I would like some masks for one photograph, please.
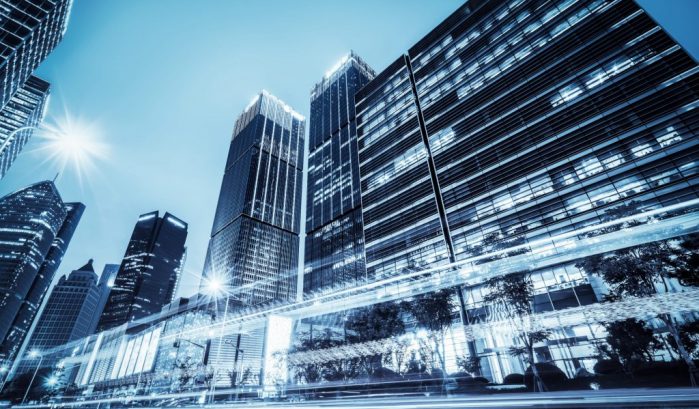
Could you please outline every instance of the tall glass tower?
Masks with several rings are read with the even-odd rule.
[[[176,285],[183,261],[188,227],[186,223],[167,212],[160,218],[158,210],[140,216],[135,226],[124,256],[100,319],[97,330],[102,331],[160,312],[163,306],[171,302],[174,296]]]
[[[73,271],[67,276],[63,275],[52,289],[45,305],[34,329],[30,336],[25,348],[25,354],[32,350],[45,351],[91,334],[94,330],[93,325],[94,321],[93,317],[98,306],[99,298],[98,279],[90,260],[85,266]],[[25,362],[21,362],[14,375],[19,374],[33,369],[36,364],[32,359]],[[52,360],[50,356],[45,356],[42,363],[43,367],[52,367],[56,362],[58,358]]]
[[[4,177],[10,167],[31,136],[34,130],[42,121],[46,110],[49,94],[49,83],[31,75],[23,87],[19,89],[0,112],[0,180]]]
[[[202,285],[212,281],[225,282],[232,290],[229,300],[231,305],[255,305],[276,301],[288,301],[296,298],[299,242],[305,119],[286,104],[266,91],[262,91],[237,119],[230,147],[207,254]]]
[[[471,1],[462,6],[380,74],[357,94],[358,137],[368,272],[380,278],[469,258],[518,245],[518,252],[536,254],[563,251],[551,238],[606,221],[620,208],[635,209],[632,214],[674,205],[684,212],[695,211],[698,191],[699,73],[696,62],[633,1],[575,0],[537,1],[510,0],[506,1]],[[594,303],[599,297],[586,274],[570,263],[530,271],[536,293],[534,303],[537,313]],[[478,339],[476,351],[487,375],[500,380],[504,369],[516,364],[493,354],[493,339]],[[477,322],[487,316],[483,298],[486,290],[480,284],[465,289],[466,321]],[[566,329],[580,346],[595,337],[582,326]],[[544,360],[557,362],[565,353],[554,347],[543,346],[537,353]],[[586,362],[581,356],[564,369],[570,374]],[[594,354],[590,342],[578,350],[582,354]]]
[[[311,105],[307,192],[306,233],[303,288],[305,295],[326,288],[347,285],[365,279],[363,222],[362,224],[354,97],[356,92],[374,77],[374,71],[353,52],[350,52],[315,85],[311,93]]]
[[[41,62],[48,56],[62,39],[67,27],[72,0],[0,0],[0,7],[0,60],[0,108],[4,108],[17,91],[21,89]]]
[[[53,182],[45,181],[30,186],[0,199],[0,252],[3,256],[0,262],[0,308],[3,312],[0,316],[0,359],[5,365],[15,358],[24,340],[38,309],[60,263],[84,210],[84,205],[77,203],[66,204],[62,200]]]

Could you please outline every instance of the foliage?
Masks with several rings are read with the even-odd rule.
[[[508,385],[521,385],[525,383],[525,378],[523,374],[517,373],[513,373],[509,374],[503,378],[503,384]]]
[[[677,329],[679,330],[680,338],[685,350],[695,358],[699,358],[699,350],[696,348],[699,347],[699,342],[696,337],[699,336],[699,321],[692,321],[682,325]],[[671,336],[667,338],[668,344],[676,354],[680,355],[680,350],[674,337]]]
[[[472,355],[467,357],[459,356],[456,359],[457,367],[463,371],[470,374],[474,376],[481,373],[482,368],[481,364],[480,359],[477,355]]]
[[[427,331],[428,339],[420,339],[419,342],[423,344],[423,348],[424,352],[421,356],[431,355],[432,351],[436,354],[442,370],[445,371],[444,344],[445,333],[451,326],[453,321],[452,316],[455,307],[453,299],[454,291],[451,289],[443,289],[438,291],[420,295],[409,301],[405,301],[400,304],[402,309],[414,318],[416,326]],[[429,343],[430,345],[424,345],[425,343]]]
[[[187,356],[183,358],[178,358],[174,364],[175,369],[177,374],[177,387],[180,391],[185,388],[195,376],[194,370],[197,364],[191,356]]]
[[[401,309],[398,303],[388,302],[390,303],[375,304],[369,307],[365,307],[355,310],[348,318],[345,325],[347,332],[347,341],[351,343],[358,343],[383,339],[405,334],[405,325],[401,317]]]
[[[631,297],[645,297],[657,294],[661,288],[664,292],[669,292],[668,278],[676,278],[684,285],[699,285],[696,268],[698,259],[699,238],[696,234],[684,237],[678,248],[673,241],[663,240],[619,250],[607,255],[596,255],[585,258],[575,265],[590,274],[598,274],[609,286],[608,300],[615,300]],[[656,317],[663,322],[667,328],[677,351],[688,367],[691,384],[695,386],[697,369],[690,353],[685,347],[684,337],[671,314],[660,314]],[[637,202],[632,202],[607,210],[605,218],[610,221],[639,213]],[[632,339],[620,340],[620,344],[627,343],[636,344]],[[642,223],[636,220],[625,224],[636,225]],[[623,226],[614,226],[610,229],[619,229]]]
[[[484,302],[503,314],[511,323],[516,330],[520,344],[509,348],[510,355],[522,357],[529,364],[533,366],[534,390],[544,390],[545,387],[542,380],[538,375],[535,363],[534,344],[544,341],[550,337],[550,333],[545,330],[533,328],[529,319],[533,313],[532,301],[533,297],[533,285],[528,272],[517,272],[503,276],[491,278],[484,283],[490,292],[484,297]]]
[[[677,256],[675,262],[676,266],[675,270],[671,273],[672,277],[677,279],[683,286],[699,286],[699,234],[692,234],[685,237],[680,244],[680,249],[676,253]]]
[[[561,390],[566,388],[568,379],[564,372],[554,364],[546,363],[535,363],[527,368],[524,375],[524,383],[528,389],[535,389],[536,381],[537,376],[549,389],[556,390]]]
[[[625,320],[604,324],[608,334],[606,338],[607,344],[611,350],[611,353],[603,348],[602,351],[608,358],[619,360],[624,366],[627,371],[629,371],[634,362],[649,362],[653,361],[654,352],[663,346],[653,333],[652,329],[647,326],[643,321],[635,319],[629,319]]]

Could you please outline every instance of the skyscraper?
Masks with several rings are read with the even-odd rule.
[[[1,0],[0,5],[0,36],[3,40],[0,44],[0,83],[2,88],[0,94],[0,108],[4,108],[19,89],[23,87],[34,71],[62,39],[67,27],[71,5],[71,0]]]
[[[140,216],[135,226],[120,267],[115,279],[98,325],[98,331],[109,329],[159,312],[163,306],[172,301],[176,284],[182,267],[188,227],[186,223],[167,212],[160,218],[158,210]]]
[[[34,130],[42,121],[47,105],[49,93],[49,83],[31,75],[23,87],[19,89],[0,112],[0,179],[2,179],[20,152],[31,136]]]
[[[60,263],[85,208],[81,203],[64,203],[52,182],[46,181],[35,184],[6,196],[0,199],[0,252],[3,256],[0,262],[0,308],[3,312],[0,316],[0,359],[5,363],[12,362],[23,342],[46,292]]]
[[[687,204],[685,211],[694,210],[691,200],[697,199],[698,131],[699,73],[696,62],[633,1],[561,0],[551,2],[509,0],[467,2],[388,67],[357,94],[358,136],[368,274],[383,277],[469,258],[516,245],[525,252],[557,251],[551,237],[605,221],[621,206],[640,212],[673,204]],[[598,299],[586,274],[570,263],[530,272],[536,294],[534,302],[537,313],[593,303]],[[492,353],[493,340],[480,339],[477,350],[486,371],[494,376],[511,365]],[[465,290],[469,323],[484,318],[484,286],[476,285]],[[552,362],[562,358],[563,351],[544,345],[537,353]],[[565,330],[577,335],[576,346],[595,337],[582,326]],[[578,353],[594,354],[589,344],[579,347]],[[586,361],[581,357],[571,362],[576,368]]]
[[[354,97],[356,92],[374,77],[374,71],[352,51],[315,85],[311,93],[311,114],[310,118],[306,226],[303,290],[305,294],[325,288],[354,283],[365,278],[363,223],[362,224]]]
[[[91,334],[94,330],[94,317],[99,301],[99,289],[97,285],[97,276],[90,260],[86,265],[77,270],[72,271],[68,276],[62,276],[52,290],[25,348],[25,354],[31,351],[45,351]],[[16,372],[20,374],[36,366],[34,361],[21,362]],[[49,361],[50,357],[44,357],[43,367],[53,367],[52,362]]]
[[[94,322],[92,325],[92,331],[96,330],[98,324],[105,307],[111,291],[116,279],[120,266],[119,264],[105,264],[99,279],[98,285],[99,297],[93,318]]]
[[[224,280],[234,293],[229,299],[233,304],[255,305],[272,301],[286,301],[294,299],[296,295],[300,221],[305,119],[286,104],[263,90],[237,119],[230,147],[208,249],[203,281]]]

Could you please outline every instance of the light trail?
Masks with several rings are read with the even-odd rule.
[[[239,310],[228,313],[226,319],[208,326],[213,338],[225,334],[238,334],[264,328],[268,316],[273,315],[287,316],[296,320],[354,309],[368,305],[397,300],[456,286],[475,285],[488,279],[517,271],[538,269],[575,260],[592,255],[685,235],[699,231],[699,213],[690,213],[627,228],[597,236],[580,238],[576,237],[606,228],[623,225],[628,222],[650,218],[664,213],[686,209],[699,204],[699,198],[689,201],[598,224],[537,241],[469,258],[450,264],[390,277],[360,286],[327,292],[310,299],[291,303]],[[474,263],[526,247],[534,248],[533,252],[479,264]],[[200,336],[201,328],[194,328],[174,334],[163,336],[163,340],[173,340],[177,337]],[[163,319],[163,315],[157,314],[135,321],[133,325],[149,324]],[[45,352],[54,352],[81,345],[85,340],[78,340]],[[205,299],[188,307],[192,310],[200,308],[207,303]],[[685,307],[677,303],[670,303],[669,307],[676,306],[683,312]],[[537,246],[546,246],[546,251],[537,252]],[[561,310],[561,317],[567,316],[565,310]],[[603,308],[609,308],[609,304],[599,304]],[[231,293],[226,285],[225,294]],[[116,332],[120,329],[113,329],[108,332]]]
[[[202,405],[193,404],[179,407],[192,408],[234,408],[238,407],[265,408],[269,407],[290,408],[329,408],[378,409],[409,409],[466,408],[539,407],[554,408],[569,407],[573,408],[645,407],[695,407],[699,402],[699,390],[695,388],[661,388],[657,389],[622,389],[593,391],[589,390],[580,391],[526,393],[511,393],[500,395],[473,395],[427,396],[419,397],[402,395],[350,397],[322,400],[311,400],[302,402],[266,401],[242,401]],[[174,394],[128,398],[115,398],[76,402],[18,405],[13,407],[32,409],[89,406],[115,403],[126,404],[178,399],[195,399],[202,396],[201,391],[178,394]],[[144,408],[159,408],[163,406],[140,406]]]
[[[514,271],[533,270],[576,260],[587,256],[680,236],[699,231],[699,213],[689,213],[660,220],[652,218],[663,213],[685,209],[699,204],[699,199],[584,228],[528,244],[533,248],[532,252],[479,264],[474,262],[514,251],[515,247],[474,257],[451,264],[391,277],[354,288],[347,288],[323,294],[311,299],[293,303],[229,312],[227,318],[207,326],[208,340],[224,335],[247,333],[264,327],[269,315],[282,315],[296,320],[349,310],[376,303],[397,300],[456,286],[473,285],[489,278],[504,275]],[[532,324],[557,328],[568,320],[574,322],[585,316],[593,320],[612,321],[629,317],[651,316],[660,312],[677,313],[695,310],[699,302],[697,291],[686,291],[681,293],[661,294],[641,300],[627,300],[616,304],[604,303],[534,315]],[[507,329],[507,323],[489,322],[491,323],[462,326],[467,339],[477,338],[479,334]],[[650,218],[651,222],[588,238],[588,233],[607,227],[624,226],[629,221]],[[177,338],[202,337],[202,328],[193,328],[162,336],[162,342],[173,341]],[[339,351],[314,351],[311,362],[315,359],[328,360],[337,359],[338,354],[356,354],[350,349]],[[72,351],[75,346],[89,346],[86,338],[44,352]],[[373,345],[348,347],[359,350],[386,349],[394,340],[382,340]],[[92,351],[84,350],[70,359],[72,363],[82,363],[88,360]],[[131,325],[149,324],[165,319],[162,313],[135,322]],[[203,299],[186,309],[194,310],[206,305]],[[108,357],[117,351],[100,350],[98,356]],[[303,363],[304,357],[289,355],[290,359]],[[545,247],[546,251],[538,251],[534,244]],[[186,310],[178,310],[167,314],[175,315]],[[124,331],[122,328],[109,331]]]

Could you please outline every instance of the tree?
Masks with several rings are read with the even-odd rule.
[[[647,326],[643,321],[634,318],[605,324],[607,332],[606,342],[611,351],[606,350],[602,348],[602,352],[610,358],[621,361],[627,372],[631,371],[633,363],[639,361],[649,362],[653,361],[654,352],[662,347],[661,343],[654,334],[652,329]]]
[[[375,341],[399,336],[405,333],[405,325],[401,316],[401,308],[399,304],[394,302],[387,302],[385,303],[377,304],[367,307],[359,308],[349,315],[345,323],[346,341],[351,344],[371,341]],[[382,367],[384,359],[382,354],[379,354],[361,358],[358,362],[370,376],[378,369]]]
[[[699,357],[699,354],[697,350],[699,343],[696,338],[699,334],[699,321],[693,321],[684,324],[679,327],[680,337],[682,343],[686,351],[694,358]],[[676,354],[680,354],[678,346],[674,338],[670,337],[667,340],[669,345]]]
[[[356,359],[339,359],[337,360],[327,361],[320,363],[300,363],[291,365],[296,380],[310,384],[318,383],[322,381],[334,381],[347,380],[358,376],[358,364]],[[341,335],[327,328],[318,335],[311,337],[309,332],[300,335],[300,341],[290,349],[290,353],[322,350],[344,345]]]
[[[697,261],[696,251],[699,246],[697,236],[690,236],[681,242],[680,251],[667,240],[653,242],[625,249],[621,249],[606,255],[594,255],[584,259],[575,265],[590,274],[597,274],[610,286],[607,300],[616,300],[628,297],[646,297],[654,295],[661,289],[665,292],[669,292],[667,279],[676,277],[686,285],[694,285],[698,283],[696,279],[696,270],[691,270]],[[697,367],[682,341],[682,336],[674,319],[670,314],[663,313],[656,316],[665,324],[679,354],[688,366],[691,385],[696,386]],[[604,220],[614,220],[638,213],[638,204],[633,202],[607,210]],[[610,226],[605,231],[616,231],[624,226]],[[625,224],[633,225],[640,224],[640,221],[634,220]]]
[[[411,315],[415,320],[417,327],[427,330],[428,338],[434,346],[434,351],[437,356],[442,372],[446,373],[446,367],[444,353],[444,345],[445,333],[451,326],[453,321],[452,316],[454,310],[453,293],[453,289],[444,289],[434,292],[420,295],[409,301],[405,301],[401,303],[402,309]]]
[[[481,365],[480,358],[476,355],[471,355],[467,357],[460,356],[456,358],[457,365],[461,371],[471,374],[473,376],[479,376],[481,372]]]
[[[183,390],[195,376],[193,370],[196,366],[196,364],[193,360],[191,356],[187,356],[182,359],[178,359],[174,364],[174,367],[177,372],[177,390]]]
[[[672,277],[677,279],[683,286],[699,286],[699,234],[694,233],[687,236],[681,241],[679,251],[677,251],[676,266],[675,270],[671,274]]]
[[[609,293],[606,298],[612,301],[630,297],[647,297],[658,293],[660,287],[665,292],[669,292],[667,280],[675,274],[675,261],[671,255],[676,251],[667,241],[658,241],[630,248],[618,250],[608,255],[596,255],[588,257],[576,265],[591,274],[598,274],[609,285]],[[696,377],[697,369],[690,354],[684,346],[680,332],[674,318],[670,314],[664,313],[657,316],[665,325],[678,350],[679,354],[688,366],[691,384],[696,387]]]
[[[533,328],[531,318],[534,312],[532,307],[533,293],[533,285],[528,272],[523,271],[489,279],[485,284],[490,292],[483,298],[486,304],[490,303],[489,308],[495,309],[509,320],[516,332],[520,345],[515,345],[509,349],[509,353],[513,356],[521,357],[531,366],[534,379],[534,391],[544,391],[545,387],[537,370],[534,349],[535,344],[549,339],[550,333],[545,330]]]

